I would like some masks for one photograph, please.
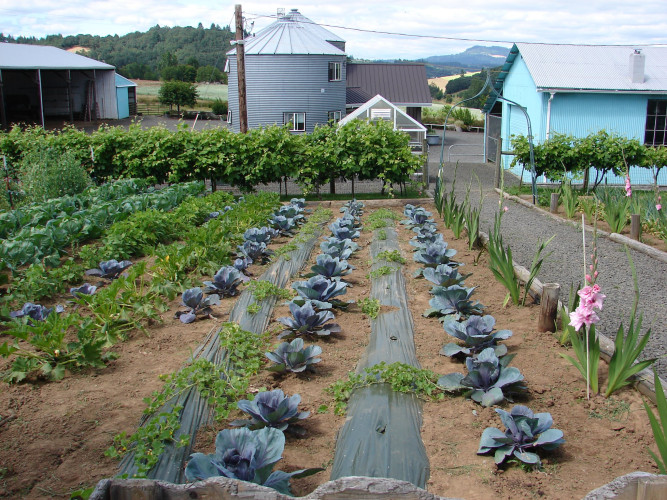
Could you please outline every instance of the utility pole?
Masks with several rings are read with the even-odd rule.
[[[236,34],[235,38],[236,50],[238,85],[239,113],[239,124],[241,133],[246,133],[248,129],[247,110],[246,85],[245,72],[244,35],[242,11],[241,4],[235,5],[235,26]]]

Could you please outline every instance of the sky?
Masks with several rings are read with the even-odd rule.
[[[422,2],[402,0],[336,0],[325,2],[314,1],[286,3],[271,1],[257,1],[242,3],[247,28],[255,32],[273,22],[277,9],[282,8],[287,12],[294,7],[313,21],[326,27],[347,41],[346,52],[356,58],[371,59],[416,59],[429,56],[458,53],[474,45],[498,45],[510,47],[512,42],[635,45],[667,44],[667,2],[663,0],[516,0],[510,3],[475,0]],[[130,32],[147,30],[153,26],[197,26],[200,22],[206,27],[215,24],[234,27],[234,3],[217,0],[23,0],[0,0],[0,32],[6,35],[41,37],[50,34],[64,34],[123,35]],[[420,36],[407,36],[373,33],[368,31],[399,33]]]

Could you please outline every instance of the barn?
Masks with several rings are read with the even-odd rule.
[[[271,124],[289,124],[293,133],[308,133],[313,131],[316,125],[340,120],[345,115],[346,103],[346,64],[345,41],[293,9],[289,13],[279,16],[276,21],[254,35],[246,38],[244,42],[248,128],[252,129]],[[229,77],[229,110],[228,119],[234,131],[239,132],[239,115],[236,49],[227,52]]]
[[[118,112],[115,70],[113,66],[50,46],[4,43],[0,43],[0,121],[4,129],[10,124],[20,122],[37,123],[43,126],[50,120],[77,120],[118,119]]]
[[[528,127],[523,108],[530,119],[533,137],[536,143],[543,142],[555,133],[584,137],[602,130],[639,141],[648,146],[667,146],[667,47],[647,47],[516,43],[512,48],[494,85],[505,101],[492,97],[486,103],[483,110],[487,115],[487,129],[493,137],[493,129],[502,142],[502,151],[511,150],[511,135],[527,135]],[[634,169],[632,177],[637,183],[652,183],[651,173],[644,169]],[[624,180],[610,173],[605,180],[610,183],[620,183]],[[508,168],[511,157],[503,157],[503,162]],[[487,141],[489,151],[495,151],[495,146]]]

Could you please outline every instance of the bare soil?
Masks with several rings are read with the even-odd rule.
[[[637,470],[657,472],[646,448],[656,449],[640,394],[628,387],[607,400],[598,395],[587,401],[581,376],[560,354],[566,352],[551,334],[535,331],[539,309],[529,298],[525,307],[501,307],[506,293],[489,272],[485,253],[469,252],[465,239],[457,240],[439,224],[447,242],[458,251],[456,260],[465,263],[466,285],[478,287],[473,297],[487,306],[486,313],[495,316],[497,329],[510,329],[515,333],[506,343],[527,383],[528,392],[519,402],[538,412],[551,412],[555,427],[564,431],[566,443],[551,454],[543,454],[543,470],[527,472],[514,465],[496,468],[492,456],[478,456],[476,452],[483,429],[489,426],[503,428],[495,411],[459,397],[448,396],[442,401],[424,403],[422,435],[432,467],[427,489],[437,495],[470,499],[512,499],[525,498],[574,499],[624,474]],[[145,406],[141,399],[162,387],[157,375],[178,370],[205,335],[225,321],[235,299],[224,299],[216,311],[217,318],[184,325],[172,317],[181,299],[174,300],[161,325],[151,326],[148,337],[139,333],[114,349],[120,356],[104,370],[73,373],[60,382],[33,382],[2,386],[0,397],[0,496],[4,498],[67,498],[73,490],[94,485],[98,480],[115,475],[117,462],[102,455],[119,431],[134,432]],[[253,387],[281,388],[288,394],[301,394],[301,409],[312,412],[305,422],[306,438],[288,436],[284,457],[277,467],[286,471],[307,467],[324,467],[324,472],[292,482],[295,495],[304,495],[329,479],[337,432],[345,418],[334,415],[332,398],[322,390],[352,371],[366,346],[370,332],[369,320],[356,305],[335,315],[343,330],[329,339],[312,339],[324,349],[315,374],[277,376],[264,371],[251,381]],[[440,374],[465,371],[462,365],[437,353],[450,340],[437,319],[421,316],[428,307],[430,282],[410,278],[417,266],[412,260],[411,231],[398,225],[408,293],[414,321],[417,353],[421,366]],[[357,300],[369,296],[369,232],[363,231],[359,243],[362,247],[349,261],[357,268],[349,277],[347,300]],[[222,422],[198,433],[196,451],[213,452],[215,434],[229,423]],[[286,306],[279,304],[273,318],[290,315]],[[389,203],[367,202],[366,213]],[[606,365],[601,363],[601,387],[604,387]],[[327,203],[337,213],[341,203]],[[270,329],[278,330],[278,322],[271,322]],[[431,203],[424,206],[435,213]],[[394,210],[403,213],[397,203]],[[8,364],[3,359],[0,370]]]

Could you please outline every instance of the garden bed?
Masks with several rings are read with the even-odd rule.
[[[542,456],[543,470],[527,472],[514,465],[497,469],[491,456],[476,455],[482,431],[488,426],[502,427],[495,411],[456,396],[424,403],[422,435],[431,467],[426,489],[438,495],[470,499],[505,498],[578,498],[619,476],[635,470],[657,471],[646,449],[654,443],[640,394],[625,388],[608,400],[598,396],[586,402],[584,384],[575,369],[559,355],[565,351],[551,334],[536,332],[538,306],[502,307],[506,291],[494,279],[487,265],[487,255],[469,251],[465,240],[454,240],[451,232],[437,225],[448,244],[459,252],[453,259],[465,263],[462,272],[474,274],[466,279],[466,286],[478,286],[473,298],[488,307],[484,313],[495,316],[497,329],[511,329],[515,334],[504,342],[516,356],[512,363],[524,375],[529,392],[516,402],[553,415],[554,427],[563,430],[566,442],[558,450]],[[215,309],[215,319],[184,325],[172,316],[181,304],[177,297],[163,315],[164,324],[148,327],[148,337],[138,332],[114,349],[120,356],[105,369],[73,374],[58,382],[32,382],[3,387],[0,399],[2,448],[0,454],[0,494],[6,497],[67,498],[73,490],[94,485],[99,480],[116,474],[118,461],[103,456],[117,432],[134,432],[145,405],[142,400],[163,385],[157,376],[178,370],[207,333],[227,319],[236,299],[227,297]],[[301,394],[301,409],[312,413],[302,424],[307,432],[304,438],[288,436],[284,456],[277,468],[288,471],[309,467],[322,467],[326,470],[307,478],[292,481],[294,494],[305,495],[329,479],[338,432],[346,418],[333,412],[335,404],[325,389],[354,370],[366,349],[371,329],[369,318],[355,305],[335,316],[343,332],[313,342],[323,347],[322,362],[316,365],[316,372],[278,376],[263,371],[250,381],[254,390],[280,388],[288,395]],[[403,267],[410,310],[413,317],[417,358],[422,367],[441,374],[464,371],[461,364],[437,354],[442,345],[450,341],[437,319],[421,316],[428,307],[430,282],[410,278],[418,266],[412,259],[412,248],[408,242],[414,233],[397,223],[401,253],[407,262]],[[370,231],[364,229],[358,242],[361,247],[349,260],[356,268],[346,279],[351,286],[341,299],[358,301],[370,295]],[[228,427],[225,422],[208,427],[198,434],[195,450],[211,454],[218,430]],[[402,203],[366,202],[366,216],[378,207],[391,207],[402,217]],[[287,306],[278,302],[272,318],[290,316]],[[325,203],[337,213],[342,202]],[[268,328],[275,333],[280,325],[272,321]],[[274,244],[274,249],[287,241],[283,239]],[[432,203],[424,205],[435,214]],[[314,253],[306,269],[316,260]],[[605,364],[600,365],[604,381]]]

